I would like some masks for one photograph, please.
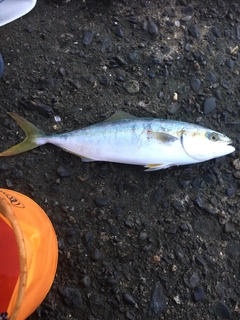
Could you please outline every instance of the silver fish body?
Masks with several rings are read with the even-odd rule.
[[[234,151],[234,147],[230,145],[232,142],[229,138],[222,134],[202,127],[198,125],[179,121],[148,118],[137,118],[122,112],[117,112],[115,115],[106,121],[67,133],[59,134],[47,135],[43,133],[31,124],[38,132],[33,133],[26,130],[26,123],[30,123],[17,115],[11,114],[16,121],[27,132],[27,137],[22,144],[30,140],[35,145],[29,149],[47,143],[51,143],[69,152],[81,157],[83,161],[106,161],[138,165],[142,165],[146,167],[148,171],[163,169],[176,165],[183,165],[201,162],[228,154]],[[27,147],[23,150],[17,145],[0,154],[0,156],[13,155],[28,150]],[[24,121],[25,127],[20,123]]]

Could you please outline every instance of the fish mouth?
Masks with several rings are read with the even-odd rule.
[[[230,148],[234,151],[230,151],[232,152],[235,151],[235,147],[231,144],[233,144],[233,142],[230,138],[226,138],[223,142],[224,142],[228,145],[226,146]]]
[[[232,143],[231,139],[229,143],[227,143],[227,147],[233,151],[229,151],[229,153],[233,152],[237,149],[232,145],[233,141]]]

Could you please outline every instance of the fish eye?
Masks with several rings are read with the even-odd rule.
[[[217,133],[213,132],[207,134],[208,139],[214,142],[219,140],[219,135]]]

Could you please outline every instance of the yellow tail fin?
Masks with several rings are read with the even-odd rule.
[[[8,114],[12,117],[23,130],[26,134],[26,136],[25,140],[1,153],[0,154],[1,157],[4,157],[16,155],[35,148],[42,144],[43,143],[38,143],[36,142],[37,138],[45,136],[44,132],[39,129],[34,125],[20,116],[14,113],[10,112]]]

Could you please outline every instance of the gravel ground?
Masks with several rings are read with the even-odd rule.
[[[108,163],[82,163],[79,158],[50,145],[10,158],[0,158],[0,186],[19,191],[31,197],[46,211],[56,230],[59,246],[59,261],[56,277],[49,294],[30,319],[100,319],[104,320],[123,319],[195,319],[240,319],[240,234],[239,198],[240,172],[239,149],[240,118],[239,79],[240,5],[238,1],[217,0],[105,1],[71,0],[62,2],[40,1],[28,15],[1,28],[0,33],[1,44],[0,50],[5,62],[5,69],[0,84],[1,103],[0,108],[1,151],[21,140],[24,134],[8,115],[8,111],[16,112],[47,132],[66,132],[104,120],[120,109],[140,117],[160,117],[198,123],[226,134],[233,139],[237,151],[225,157],[199,164],[172,168],[150,173],[144,172],[142,167]],[[56,122],[55,116],[59,116],[62,121]]]

